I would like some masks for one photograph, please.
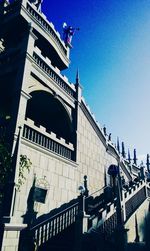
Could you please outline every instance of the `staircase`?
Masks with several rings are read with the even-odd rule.
[[[51,239],[54,238],[59,235],[67,229],[74,223],[75,223],[76,217],[78,214],[78,203],[76,203],[71,206],[65,209],[59,213],[40,223],[32,227],[30,230],[34,240],[36,241],[36,245],[39,247],[46,243],[47,242]]]
[[[76,232],[77,218],[82,215],[82,221],[80,221],[80,228],[83,228],[83,219],[85,214],[89,214],[89,218],[87,222],[87,227],[88,231],[82,235],[83,245],[85,244],[84,240],[91,241],[91,237],[99,236],[98,240],[100,239],[104,241],[104,243],[109,242],[111,242],[111,238],[114,234],[118,226],[117,205],[117,200],[115,199],[111,202],[112,198],[108,200],[106,196],[106,192],[109,188],[104,187],[87,197],[80,196],[75,200],[71,203],[64,209],[52,216],[47,215],[48,219],[41,220],[37,219],[36,224],[31,226],[28,230],[30,232],[30,236],[35,246],[37,246],[39,251],[45,251],[49,250],[56,251],[72,251],[76,240],[75,239]],[[146,183],[143,181],[141,181],[127,191],[122,191],[122,199],[121,204],[124,205],[121,211],[123,223],[129,218],[142,203],[146,198]],[[111,246],[109,243],[108,244],[107,246]],[[88,247],[89,249],[90,245],[89,243]],[[92,251],[96,250],[96,248],[92,250]]]

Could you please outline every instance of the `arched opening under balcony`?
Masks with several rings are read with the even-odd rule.
[[[29,94],[33,97],[29,101],[28,99],[26,114],[26,118],[29,118],[35,122],[35,124],[45,127],[48,132],[52,132],[56,134],[58,136],[56,137],[61,137],[65,139],[68,143],[69,142],[73,143],[73,134],[71,117],[70,117],[69,113],[63,104],[58,98],[56,98],[51,94],[45,91],[35,91]]]

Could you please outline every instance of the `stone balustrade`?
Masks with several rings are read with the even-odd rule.
[[[58,69],[58,68],[52,66],[50,60],[48,58],[44,58],[41,54],[39,49],[37,48],[34,50],[37,51],[33,53],[33,58],[35,62],[50,78],[59,86],[69,95],[72,97],[74,97],[75,93],[75,89],[74,85],[69,83],[66,77],[61,75],[59,70]],[[40,53],[40,57],[39,55]]]
[[[125,195],[124,200],[124,221],[128,220],[128,219],[135,211],[145,200],[147,196],[146,188],[146,184],[145,182],[141,180],[141,181],[132,187],[128,192],[123,195]]]
[[[72,158],[73,160],[73,153],[74,149],[73,144],[66,142],[65,139],[58,137],[55,133],[51,132],[47,132],[46,128],[42,127],[44,126],[39,126],[35,125],[34,121],[30,120],[32,119],[27,119],[24,124],[23,135],[24,138],[32,142],[33,143],[41,146],[48,150],[49,150],[66,158],[71,160]]]
[[[66,57],[67,55],[67,50],[63,41],[61,40],[60,35],[59,33],[55,31],[54,26],[53,24],[49,22],[43,14],[38,12],[34,7],[34,5],[32,5],[28,2],[26,2],[26,6],[27,10],[30,14],[33,18],[34,17],[39,24],[39,26],[40,24],[47,33],[48,31],[48,33],[53,39],[57,44],[61,51]]]
[[[127,201],[133,196],[146,185],[144,180],[140,180],[140,181],[136,183],[131,187],[130,186],[128,191],[125,191],[123,190],[124,201],[126,202]]]
[[[79,203],[75,203],[75,204],[65,209],[59,213],[44,221],[32,227],[31,230],[33,236],[36,241],[38,246],[40,246],[49,240],[49,239],[54,237],[70,226],[74,223],[75,223],[77,218],[80,214],[80,210]],[[118,225],[117,220],[117,211],[116,202],[117,198],[115,198],[113,202],[109,202],[102,208],[95,213],[90,216],[89,221],[92,222],[88,224],[91,230],[89,230],[94,232],[94,228],[95,229],[97,233],[102,234],[102,235],[106,241],[109,240],[109,239],[112,234],[116,229]],[[136,201],[139,201],[139,198],[143,198],[141,193],[145,187],[145,183],[144,181],[140,181],[140,182],[133,186],[128,193],[126,197],[123,196],[123,200],[127,200],[125,202],[130,204],[130,199],[134,200],[136,195]],[[85,201],[86,203],[86,199],[90,198],[94,193],[86,198],[85,197]],[[132,207],[132,212],[133,214],[136,208]],[[103,188],[98,191],[102,192]],[[96,190],[95,194],[97,194],[98,190],[97,192]],[[123,207],[122,209],[122,214],[123,212]],[[140,199],[140,203],[142,200]],[[88,200],[87,203],[89,203]],[[145,196],[144,199],[145,201]],[[83,216],[84,218],[84,213]]]
[[[61,51],[66,57],[67,55],[67,50],[63,41],[61,40],[60,35],[55,29],[53,24],[49,22],[43,14],[38,12],[35,6],[29,3],[29,1],[24,0],[21,4],[21,1],[19,0],[18,1],[14,1],[11,3],[6,7],[5,6],[5,10],[4,14],[8,16],[9,15],[14,14],[18,9],[19,11],[22,3],[22,6],[25,5],[27,12],[38,22],[40,26],[42,26],[45,31],[50,35],[57,44]]]
[[[78,203],[75,203],[75,204],[71,206],[57,214],[31,228],[31,231],[32,235],[36,241],[37,246],[39,247],[50,239],[54,237],[70,226],[74,223],[78,214]]]

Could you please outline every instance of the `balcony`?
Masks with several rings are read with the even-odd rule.
[[[69,96],[74,97],[75,95],[75,88],[73,84],[72,85],[68,82],[66,77],[60,74],[60,72],[58,68],[52,66],[50,60],[48,58],[44,58],[41,54],[40,50],[36,47],[34,52],[33,53],[33,59],[38,66],[55,82],[57,86],[58,86],[66,92]]]
[[[73,144],[67,142],[62,138],[57,137],[55,133],[51,132],[47,132],[45,127],[35,125],[33,121],[31,119],[27,119],[24,124],[23,133],[23,137],[32,143],[36,144],[36,145],[41,147],[58,155],[70,160],[73,160],[73,156],[74,150]]]
[[[15,22],[14,25],[20,24],[23,20],[24,24],[26,22],[31,23],[32,26],[39,40],[43,47],[42,49],[47,48],[49,47],[51,49],[46,52],[48,53],[50,58],[54,57],[53,58],[54,61],[56,66],[60,68],[62,70],[68,68],[70,62],[69,57],[69,48],[66,47],[65,44],[61,38],[59,33],[55,30],[54,25],[47,20],[43,13],[39,13],[34,5],[29,3],[29,1],[25,0],[20,1],[20,0],[17,1],[14,1],[5,8],[4,15],[4,24],[6,24],[11,19],[16,20],[16,24]],[[50,54],[51,52],[52,50],[52,54]],[[46,42],[46,46],[45,45]]]

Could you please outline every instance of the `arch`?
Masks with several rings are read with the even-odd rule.
[[[26,112],[26,117],[32,119],[35,123],[44,127],[49,131],[54,132],[58,137],[62,137],[63,138],[69,142],[73,142],[73,133],[72,120],[70,115],[65,106],[60,98],[49,93],[45,91],[34,91],[29,94],[33,97],[32,98],[28,100]]]

